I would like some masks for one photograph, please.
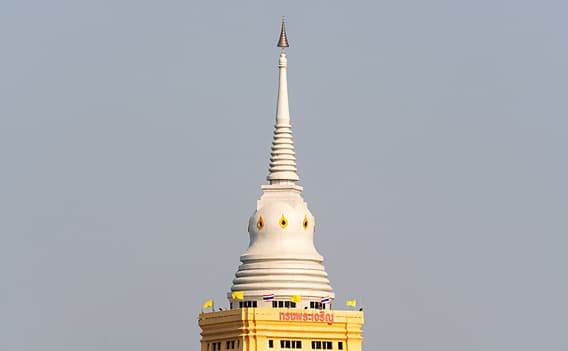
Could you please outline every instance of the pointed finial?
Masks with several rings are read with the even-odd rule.
[[[282,48],[289,47],[289,46],[286,33],[285,21],[285,17],[283,16],[282,18],[281,31],[279,40],[277,46]]]

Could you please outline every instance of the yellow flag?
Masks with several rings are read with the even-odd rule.
[[[290,300],[295,303],[300,303],[302,299],[300,295],[295,295],[293,296],[292,296]]]
[[[211,299],[207,301],[202,305],[202,308],[206,308],[214,306],[213,305],[213,299]]]
[[[237,292],[232,292],[231,296],[232,296],[233,299],[243,300],[244,299],[244,295],[242,291],[235,291]]]
[[[349,306],[356,307],[357,303],[355,299],[351,299],[353,300],[347,300],[345,303],[346,306]]]

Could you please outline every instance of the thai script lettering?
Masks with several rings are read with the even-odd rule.
[[[332,324],[334,321],[334,314],[332,313],[322,311],[320,312],[279,312],[279,319],[283,321],[301,321],[322,322]]]

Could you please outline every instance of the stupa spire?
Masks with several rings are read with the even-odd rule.
[[[263,194],[257,202],[256,210],[249,219],[248,231],[250,238],[249,248],[239,257],[242,263],[236,272],[229,298],[232,308],[246,302],[256,301],[254,306],[273,306],[272,302],[265,302],[262,295],[273,294],[282,303],[286,300],[289,307],[292,296],[301,296],[301,302],[293,305],[302,309],[321,304],[322,297],[334,299],[334,294],[323,264],[323,258],[316,249],[314,243],[315,220],[301,194],[302,188],[294,183],[300,179],[297,174],[288,103],[288,95],[286,75],[287,61],[284,48],[288,46],[284,21],[278,46],[282,48],[279,60],[279,83],[277,109],[268,180],[270,184],[262,186]],[[243,293],[246,301],[238,301],[233,297],[232,292]]]
[[[280,37],[277,46],[282,48],[279,60],[279,84],[276,117],[276,121],[272,145],[269,172],[267,179],[271,185],[276,184],[289,184],[294,185],[299,179],[297,174],[295,152],[293,142],[292,131],[290,121],[287,80],[287,57],[284,48],[289,47],[286,31],[284,16],[282,20]]]

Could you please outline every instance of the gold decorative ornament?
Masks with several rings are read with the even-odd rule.
[[[277,46],[283,49],[287,47],[289,47],[289,45],[286,33],[285,21],[285,17],[282,17],[281,32],[279,40]]]
[[[303,224],[304,229],[307,229],[308,228],[308,224],[309,224],[307,216],[305,216],[303,220],[302,226]]]
[[[264,221],[262,216],[259,216],[259,218],[256,224],[256,225],[259,231],[260,230],[264,227]]]
[[[284,229],[288,224],[288,222],[284,215],[282,213],[282,215],[279,221],[280,226]]]

